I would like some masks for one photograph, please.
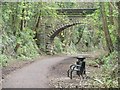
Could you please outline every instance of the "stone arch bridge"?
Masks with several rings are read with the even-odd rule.
[[[72,8],[74,9],[57,9],[58,14],[61,15],[67,15],[71,22],[72,20],[72,23],[62,25],[58,28],[54,30],[51,31],[47,36],[48,40],[47,40],[45,48],[47,49],[45,50],[47,54],[53,54],[53,46],[54,38],[60,33],[64,30],[70,27],[80,24],[84,24],[86,23],[82,23],[78,21],[74,21],[76,17],[78,20],[78,18],[83,17],[84,17],[88,14],[92,14],[96,9],[97,8],[93,8],[89,9],[90,8],[86,9],[78,9]]]

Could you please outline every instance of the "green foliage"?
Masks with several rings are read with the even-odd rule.
[[[65,53],[73,55],[71,54],[77,54],[79,50],[78,51],[74,43],[72,42],[71,41],[69,46],[67,46],[66,51]]]
[[[58,7],[63,8],[73,8],[77,6],[77,3],[73,2],[57,2]]]
[[[31,19],[34,15],[34,11],[32,10],[33,6],[32,3],[29,3],[21,2],[19,3],[14,3],[16,4],[10,3],[3,3],[2,6],[2,15],[3,27],[2,34],[3,32],[2,39],[2,56],[1,54],[0,58],[4,60],[3,61],[2,63],[4,63],[10,59],[12,59],[7,57],[10,57],[19,59],[23,59],[35,57],[37,54],[38,56],[38,48],[33,38],[34,38],[35,34],[33,30],[32,29],[31,24],[33,24],[29,22],[31,22],[30,17]],[[25,25],[22,31],[21,30],[21,24],[22,20],[26,21],[26,25],[24,24]],[[17,44],[20,44],[20,47],[17,47],[17,52],[15,52],[15,48]],[[24,8],[24,12],[23,10]]]
[[[118,87],[118,80],[117,82],[118,74],[117,76],[118,72],[117,70],[119,69],[117,69],[118,65],[117,57],[117,53],[115,50],[114,52],[109,55],[110,56],[105,57],[105,56],[101,58],[104,63],[102,66],[102,75],[103,75],[101,79],[105,86],[106,87]]]
[[[114,88],[118,87],[118,81],[111,78],[111,76],[107,75],[105,76],[104,76],[102,81],[104,86],[104,87],[109,88]]]
[[[62,53],[63,51],[62,43],[59,38],[56,37],[54,41],[55,45],[55,47],[54,48],[56,53]]]
[[[36,45],[35,46],[35,42],[33,38],[34,36],[34,32],[31,30],[27,28],[25,29],[24,30],[20,32],[20,36],[17,36],[16,43],[16,44],[19,43],[20,45],[20,49],[19,47],[17,51],[18,57],[22,56],[23,58],[23,56],[28,57],[32,57],[38,55],[38,53],[37,49],[38,49]]]
[[[0,67],[8,66],[7,65],[6,61],[7,62],[10,61],[8,60],[12,58],[9,56],[4,55],[6,54],[1,54],[0,57]]]
[[[108,71],[111,71],[114,66],[117,65],[117,52],[115,51],[111,53],[109,56],[105,57],[102,58],[103,63],[104,61],[103,70],[105,73],[106,71],[108,72]],[[107,70],[109,70],[107,71]]]
[[[30,42],[26,44],[25,45],[20,47],[17,52],[18,59],[19,58],[24,58],[22,59],[26,58],[24,59],[28,58],[31,58],[36,56],[39,55],[35,47],[37,47],[32,43],[34,42]]]

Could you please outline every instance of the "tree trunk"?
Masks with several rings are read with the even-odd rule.
[[[118,16],[118,25],[119,23],[118,30],[118,36],[120,39],[120,1],[117,3],[119,15]]]
[[[17,43],[14,49],[15,53],[17,53],[17,51],[20,46],[20,45],[21,44]]]
[[[20,30],[22,31],[24,28],[25,27],[26,27],[27,22],[25,18],[27,16],[25,12],[26,11],[27,11],[24,7],[22,10],[22,17]],[[27,7],[25,1],[23,5],[23,6]]]
[[[115,26],[116,27],[115,30],[118,28],[118,18],[115,16],[113,16],[113,12],[114,14],[113,10],[116,10],[116,5],[112,2],[110,2],[109,5],[109,10],[110,14],[109,12],[110,16],[110,20],[109,18],[110,22],[110,24]],[[117,31],[113,32],[116,33],[116,32]]]
[[[118,68],[119,66],[118,71],[118,76],[120,76],[120,1],[118,2],[117,3],[119,15],[118,13],[118,28],[117,33],[118,31],[117,36],[117,45],[118,57]],[[119,83],[117,84],[120,84],[120,79],[119,77],[118,80]],[[120,86],[119,87],[120,89]]]
[[[38,27],[39,27],[40,19],[40,15],[39,15],[36,23],[34,31],[36,32]]]
[[[37,20],[36,23],[34,30],[35,31],[35,35],[33,39],[35,39],[37,45],[39,48],[40,43],[39,42],[39,34],[37,29],[39,28],[41,19],[41,16],[39,15]]]
[[[25,9],[23,7],[22,13],[22,17],[20,30],[23,31],[24,27],[24,18],[23,20],[24,16],[24,13]]]
[[[109,51],[110,54],[114,49],[113,48],[113,46],[112,42],[108,28],[107,18],[105,12],[105,10],[104,3],[100,2],[101,13],[102,17],[103,27],[104,32],[106,41],[106,45]]]
[[[82,29],[79,33],[79,38],[77,42],[74,44],[77,45],[79,43],[82,37],[84,29],[83,31]]]
[[[111,3],[113,5],[113,3],[111,1],[109,4],[109,13],[110,17],[109,18],[110,24],[114,25],[112,24],[114,24],[113,19],[113,7],[112,8]]]

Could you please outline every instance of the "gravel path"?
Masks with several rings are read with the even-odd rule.
[[[64,60],[65,59],[70,58],[67,56],[63,56],[65,57],[53,57],[41,60],[39,60],[29,65],[27,65],[27,66],[17,70],[11,73],[4,78],[2,86],[4,88],[49,88],[49,83],[48,85],[49,79],[48,81],[49,75],[48,71],[49,72],[51,67],[56,64]]]

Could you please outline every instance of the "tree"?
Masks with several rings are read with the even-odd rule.
[[[119,12],[119,14],[118,14],[118,23],[119,25],[118,25],[118,30],[117,31],[118,33],[117,33],[117,51],[118,51],[118,65],[120,65],[120,56],[119,55],[120,55],[120,1],[119,2],[117,2],[117,6],[118,6],[118,12]],[[120,68],[118,68],[118,77],[120,74],[119,71],[120,71]],[[120,78],[118,78],[118,82],[120,81]],[[119,66],[118,66],[119,67]],[[119,87],[120,87],[120,86]]]
[[[103,28],[105,36],[106,42],[107,47],[110,53],[114,50],[112,41],[110,35],[109,29],[108,29],[107,16],[106,16],[104,3],[100,2],[101,13],[102,17]]]
[[[113,19],[113,6],[112,8],[113,3],[111,1],[109,4],[109,15],[110,15],[109,19],[111,24],[114,24]]]

